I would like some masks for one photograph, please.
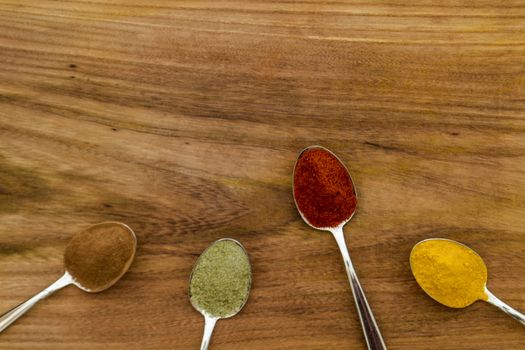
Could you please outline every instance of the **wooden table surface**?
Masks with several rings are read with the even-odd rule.
[[[0,0],[0,310],[7,310],[53,282],[62,272],[62,254],[70,236],[91,224],[112,219],[128,223],[137,233],[139,244],[135,263],[119,283],[105,293],[88,295],[71,286],[44,301],[0,336],[0,349],[199,349],[203,324],[201,316],[188,304],[188,276],[198,255],[213,241],[224,236],[240,240],[250,253],[255,279],[249,303],[237,317],[217,323],[211,350],[366,349],[338,248],[329,234],[314,231],[301,222],[291,197],[291,175],[297,153],[309,144],[322,144],[337,153],[350,169],[359,193],[359,211],[345,229],[351,255],[389,349],[525,349],[525,327],[490,305],[480,302],[463,310],[447,309],[427,297],[414,282],[407,259],[413,244],[428,237],[444,237],[467,243],[485,259],[490,275],[488,286],[496,295],[523,312],[525,308],[525,5],[524,1],[422,1],[416,6],[400,0],[365,1],[196,1],[126,0],[59,1]]]

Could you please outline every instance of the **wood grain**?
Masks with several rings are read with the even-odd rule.
[[[440,236],[464,242],[479,252],[489,266],[489,289],[518,309],[525,311],[525,1],[421,1],[416,4],[400,0],[364,1],[155,1],[133,0],[55,1],[0,0],[0,310],[7,310],[48,285],[62,273],[62,253],[71,235],[91,224],[111,219],[126,222],[137,232],[139,244],[136,260],[123,280],[105,293],[90,295],[70,287],[47,299],[0,336],[0,349],[198,349],[203,323],[187,299],[188,277],[196,257],[213,241],[224,236],[240,240],[251,254],[255,282],[249,302],[239,316],[218,323],[211,349],[310,349],[365,349],[343,265],[332,237],[307,227],[298,217],[291,195],[291,175],[296,155],[305,145],[322,144],[337,153],[351,170],[359,195],[359,209],[345,230],[352,257],[389,349],[525,349],[525,331],[517,322],[487,304],[478,303],[464,310],[449,310],[426,297],[412,278],[408,263],[410,248],[421,239]]]

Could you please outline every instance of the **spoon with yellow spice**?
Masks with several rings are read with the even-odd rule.
[[[446,239],[427,239],[418,243],[413,247],[410,257],[410,263],[413,274],[417,282],[426,293],[435,300],[446,306],[454,308],[463,308],[470,305],[478,300],[483,300],[499,308],[509,315],[525,325],[525,316],[496,297],[486,288],[487,276],[487,269],[481,257],[474,251],[468,247],[458,242]]]

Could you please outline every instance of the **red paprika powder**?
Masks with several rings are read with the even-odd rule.
[[[348,171],[335,155],[321,147],[310,147],[301,153],[295,165],[293,189],[296,204],[305,219],[313,226],[319,228],[327,228],[336,227],[351,217],[355,211],[357,200],[353,184]]]

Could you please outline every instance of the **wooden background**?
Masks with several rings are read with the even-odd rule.
[[[446,309],[423,294],[410,274],[408,259],[410,249],[417,241],[431,237],[446,237],[466,243],[480,253],[489,267],[489,289],[518,309],[525,310],[525,1],[420,1],[417,6],[401,0],[365,1],[191,1],[131,0],[53,1],[0,0],[0,311],[9,309],[54,281],[61,274],[63,249],[73,233],[99,221],[118,220],[129,224],[139,236],[138,255],[128,274],[112,290],[92,296],[70,287],[47,299],[0,336],[0,349],[198,349],[204,322],[187,300],[188,277],[196,257],[213,241],[224,236],[239,239],[250,252],[255,277],[250,301],[237,317],[219,322],[210,349],[296,350],[365,349],[345,272],[334,240],[327,234],[316,232],[301,222],[291,198],[291,175],[296,155],[305,145],[322,144],[337,153],[352,171],[360,199],[358,213],[345,229],[352,257],[389,349],[525,349],[525,328],[495,308],[480,302],[464,310]]]

